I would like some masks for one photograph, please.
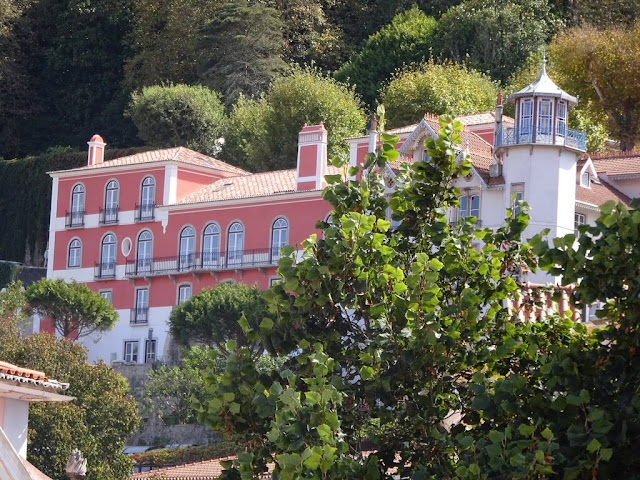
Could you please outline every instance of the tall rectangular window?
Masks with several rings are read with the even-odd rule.
[[[150,363],[155,361],[156,359],[156,340],[154,339],[148,339],[145,343],[145,363]]]
[[[180,304],[186,301],[191,297],[192,293],[192,289],[191,285],[187,284],[183,285],[180,285],[178,289],[178,304]]]
[[[476,217],[476,224],[479,223],[480,211],[480,197],[477,193],[473,193],[462,196],[459,198],[460,204],[458,210],[457,220],[460,221],[465,218],[470,217]]]
[[[531,142],[533,115],[533,101],[530,99],[523,99],[520,105],[520,119],[519,130],[520,140],[523,142]]]
[[[524,201],[524,183],[515,183],[511,185],[511,204],[512,214],[515,218],[521,211],[521,206]]]
[[[584,214],[579,213],[575,213],[574,218],[574,232],[577,238],[578,235],[579,237],[579,232],[578,228],[580,225],[584,225],[586,222],[586,218]]]
[[[537,134],[542,137],[550,136],[552,133],[552,113],[553,107],[552,103],[550,99],[540,99],[538,103],[538,129]],[[539,141],[545,141],[545,138],[540,138]]]
[[[149,288],[137,288],[135,294],[135,306],[132,310],[131,317],[131,324],[148,323],[149,292]]]
[[[125,362],[129,362],[138,363],[138,355],[139,341],[126,341],[124,344],[124,352],[123,359]]]
[[[112,290],[102,290],[98,293],[111,305],[113,304],[112,299]]]
[[[563,137],[566,135],[567,121],[567,107],[566,102],[562,101],[558,103],[557,110],[557,120],[556,135]]]

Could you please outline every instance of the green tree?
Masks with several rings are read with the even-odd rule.
[[[149,145],[160,147],[184,146],[206,153],[212,153],[216,146],[216,141],[221,133],[225,115],[223,106],[217,93],[203,86],[172,85],[146,87],[139,93],[133,93],[127,114],[132,119],[138,130],[138,135]]]
[[[386,108],[388,124],[393,127],[415,123],[427,112],[438,115],[449,114],[458,116],[491,110],[494,105],[497,92],[497,85],[489,78],[483,74],[460,65],[450,64],[441,65],[429,62],[417,69],[398,73],[381,92],[381,99]]]
[[[381,29],[369,38],[360,52],[348,63],[342,66],[335,74],[335,79],[354,85],[356,91],[366,103],[372,105],[376,99],[381,84],[389,79],[392,73],[398,69],[424,61],[431,55],[432,35],[436,25],[435,19],[428,17],[416,6],[395,16],[390,24]]]
[[[167,424],[184,424],[195,423],[196,413],[191,403],[194,398],[201,402],[204,397],[204,382],[203,373],[208,362],[211,347],[201,347],[195,346],[188,349],[182,357],[180,365],[171,367],[163,366],[149,371],[140,399],[140,408],[142,414],[157,416]]]
[[[128,396],[128,385],[126,380],[103,363],[88,365],[86,353],[83,347],[65,338],[56,339],[53,335],[42,333],[33,335],[24,339],[20,338],[16,317],[12,309],[4,309],[4,305],[15,304],[15,294],[0,293],[0,303],[3,307],[0,325],[0,349],[4,361],[45,372],[48,377],[71,384],[65,393],[76,398],[71,403],[35,404],[30,405],[28,456],[31,463],[55,480],[65,480],[65,464],[73,448],[80,449],[88,462],[87,480],[98,480],[109,478],[124,480],[129,477],[132,467],[130,459],[122,453],[126,439],[133,434],[138,425],[137,407],[134,400]]]
[[[360,134],[365,124],[365,118],[357,98],[351,89],[312,70],[298,70],[288,76],[276,79],[263,97],[255,100],[241,100],[232,110],[224,135],[225,143],[220,155],[220,159],[253,171],[260,171],[295,167],[298,138],[298,134],[304,124],[315,124],[323,122],[328,132],[328,152],[331,157],[347,150],[343,138]]]
[[[92,291],[85,285],[74,282],[68,283],[60,279],[42,279],[28,286],[26,293],[26,300],[30,309],[52,320],[55,329],[61,336],[77,335],[78,338],[96,332],[109,330],[114,327],[118,317],[117,313],[104,297]]]
[[[239,322],[241,320],[256,328],[266,315],[266,305],[257,287],[234,283],[222,283],[212,288],[204,290],[174,308],[171,313],[169,320],[170,332],[177,342],[185,347],[198,342],[225,351],[225,344],[230,339],[236,340],[239,345],[249,347],[254,354],[260,354],[262,350],[261,346],[252,342],[245,336]]]
[[[620,141],[621,150],[632,150],[640,138],[640,96],[638,90],[632,86],[640,74],[640,23],[636,23],[632,28],[614,27],[602,30],[591,27],[579,27],[562,32],[555,38],[550,47],[550,52],[555,61],[555,70],[558,76],[559,83],[574,94],[578,94],[581,100],[590,101],[595,111],[606,114],[608,130],[615,139]]]
[[[132,12],[131,31],[124,40],[133,54],[126,60],[124,81],[130,91],[153,85],[158,85],[166,83],[185,84],[194,84],[197,80],[201,54],[198,46],[201,36],[200,29],[215,16],[221,2],[214,0],[167,0],[160,2],[153,0],[135,0]]]
[[[276,10],[257,4],[249,4],[237,1],[223,4],[212,21],[203,27],[200,43],[202,59],[201,68],[201,80],[216,90],[222,93],[226,104],[231,105],[237,100],[240,94],[251,97],[257,95],[267,89],[273,79],[284,72],[287,66],[281,57],[284,45],[283,24]]]
[[[549,3],[545,0],[512,0],[505,2],[498,1],[468,0],[448,10],[440,19],[434,35],[434,53],[443,58],[466,64],[470,67],[490,75],[493,79],[503,83],[525,63],[531,52],[547,42],[556,28],[557,21],[550,10]]]

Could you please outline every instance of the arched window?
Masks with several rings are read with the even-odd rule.
[[[144,179],[142,183],[141,197],[138,215],[139,220],[149,220],[154,218],[155,194],[155,181],[153,177],[149,176]]]
[[[272,261],[277,261],[280,257],[280,249],[288,243],[288,224],[285,218],[279,218],[272,224],[271,245],[271,257]]]
[[[191,296],[192,292],[192,288],[190,284],[183,284],[178,287],[178,304],[180,304],[188,300]]]
[[[85,189],[83,185],[77,184],[72,188],[71,204],[71,208],[69,220],[66,226],[75,227],[84,225],[85,201]]]
[[[82,245],[80,239],[73,239],[69,245],[68,258],[67,267],[80,267],[81,265]]]
[[[244,230],[242,224],[235,222],[229,227],[228,235],[227,250],[227,258],[228,264],[235,265],[242,264],[244,244]]]
[[[118,218],[119,186],[117,180],[112,180],[107,183],[105,193],[105,201],[102,222],[106,224],[118,222]]]
[[[210,223],[205,228],[203,233],[202,256],[203,267],[213,267],[219,265],[220,235],[220,228],[214,223]]]
[[[100,278],[111,278],[115,277],[116,251],[116,237],[112,234],[106,234],[102,241],[101,247]]]
[[[192,268],[194,264],[195,254],[195,231],[191,226],[187,226],[180,232],[179,253],[179,269],[182,270]]]
[[[152,236],[150,232],[145,230],[138,236],[136,252],[137,270],[139,272],[150,272],[152,264]]]

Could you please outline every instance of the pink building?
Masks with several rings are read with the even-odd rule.
[[[168,355],[170,344],[167,321],[172,308],[199,291],[225,281],[238,281],[266,288],[277,279],[276,266],[281,246],[298,245],[316,230],[316,221],[328,218],[331,208],[321,197],[327,167],[327,133],[321,124],[301,129],[296,169],[253,174],[185,148],[169,148],[103,162],[104,140],[96,134],[89,143],[88,166],[50,173],[53,181],[47,277],[81,281],[110,300],[120,315],[114,330],[81,340],[88,348],[90,360],[120,361],[141,363]],[[516,199],[530,203],[531,219],[526,238],[548,227],[553,237],[572,233],[577,224],[594,222],[601,203],[609,199],[626,203],[640,192],[638,165],[625,158],[584,158],[585,136],[567,127],[568,112],[578,101],[555,85],[547,75],[543,64],[539,77],[529,86],[506,99],[516,106],[516,119],[503,116],[501,95],[495,112],[463,117],[462,148],[469,151],[474,168],[470,174],[453,182],[461,191],[460,207],[450,211],[450,222],[473,216],[482,227],[497,228],[503,224],[506,210]],[[419,123],[390,131],[399,137],[400,162],[429,161],[423,140],[438,133],[439,125],[436,117],[426,116]],[[350,149],[350,165],[361,165],[365,155],[377,147],[376,133],[347,139]],[[389,193],[394,189],[395,165],[388,165],[383,173]],[[541,283],[555,280],[540,272],[522,280]]]

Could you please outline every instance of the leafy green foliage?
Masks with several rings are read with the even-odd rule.
[[[382,91],[381,98],[387,113],[388,126],[393,127],[416,123],[426,112],[437,115],[448,114],[457,116],[488,111],[494,105],[497,92],[497,85],[486,76],[478,72],[459,65],[449,63],[442,65],[429,62],[416,69],[398,73]]]
[[[205,378],[207,393],[198,407],[200,421],[232,435],[243,447],[237,461],[228,464],[225,478],[254,478],[265,471],[267,463],[275,463],[274,478],[379,479],[402,477],[424,479],[634,478],[639,467],[632,451],[640,439],[636,427],[640,405],[634,392],[638,381],[638,281],[640,214],[637,201],[630,211],[620,205],[605,205],[595,227],[582,226],[577,246],[574,234],[554,240],[551,247],[540,233],[527,244],[519,240],[528,223],[526,204],[517,214],[507,209],[506,224],[495,230],[475,228],[469,221],[452,227],[447,220],[447,207],[457,207],[459,193],[450,180],[469,172],[470,164],[458,147],[461,124],[443,124],[437,139],[428,138],[426,145],[430,161],[401,165],[390,201],[378,169],[398,157],[396,136],[382,135],[382,149],[366,158],[362,182],[346,180],[357,173],[357,167],[345,168],[343,176],[331,176],[324,196],[334,207],[332,224],[320,223],[325,236],[304,241],[302,257],[289,248],[278,264],[283,281],[266,293],[273,320],[246,334],[261,338],[266,348],[288,359],[283,369],[264,372],[257,369],[248,350],[230,342],[225,370],[210,369]],[[571,299],[577,307],[598,300],[606,302],[603,313],[612,323],[591,333],[582,325],[547,311],[535,321],[523,320],[510,300],[519,299],[523,310],[541,314],[545,308],[540,295],[557,295],[552,291],[527,294],[513,274],[539,266],[575,285]],[[374,453],[363,459],[360,453],[364,439],[373,443]],[[389,206],[400,225],[393,231],[386,215]]]
[[[505,2],[496,0],[468,0],[450,9],[440,18],[434,37],[435,41],[434,54],[464,64],[479,71],[487,73],[491,78],[505,84],[511,75],[525,63],[530,53],[546,43],[556,28],[556,19],[550,10],[549,3],[545,0],[514,0]]]
[[[140,399],[141,414],[157,416],[167,424],[182,424],[195,423],[195,413],[191,404],[193,398],[201,401],[204,393],[204,382],[202,375],[211,348],[194,346],[183,355],[179,366],[168,367],[163,365],[149,371]]]
[[[424,61],[429,57],[432,40],[432,36],[436,23],[435,19],[428,17],[416,6],[406,11],[397,15],[390,24],[384,27],[370,37],[360,52],[352,60],[341,67],[335,74],[336,79],[354,85],[355,90],[367,104],[372,105],[376,98],[381,85],[390,78],[391,74],[398,69]]]
[[[206,153],[211,153],[215,150],[216,139],[220,136],[224,119],[224,108],[217,93],[203,86],[172,85],[146,87],[139,93],[134,93],[126,115],[131,117],[138,131],[138,135],[149,145],[157,147],[164,147],[185,146]]]
[[[131,462],[122,452],[125,440],[134,432],[138,425],[136,403],[128,394],[128,385],[125,379],[114,373],[112,369],[103,363],[91,365],[87,363],[86,353],[83,347],[65,338],[56,339],[53,335],[42,333],[22,339],[18,336],[16,318],[8,309],[3,314],[0,331],[0,348],[3,360],[25,367],[46,372],[48,377],[70,384],[67,394],[76,398],[71,403],[38,403],[30,405],[28,456],[31,463],[55,480],[62,480],[66,478],[64,471],[68,457],[74,447],[80,449],[88,462],[87,480],[98,480],[106,478],[127,479],[131,471]],[[7,292],[0,294],[0,304],[6,304]]]
[[[212,21],[203,27],[200,43],[202,60],[201,73],[201,80],[224,95],[225,105],[231,105],[242,95],[250,97],[255,96],[266,90],[273,79],[284,72],[287,66],[281,57],[284,44],[283,33],[283,24],[276,10],[262,5],[239,2],[228,2],[221,5]]]
[[[550,49],[554,59],[559,82],[575,94],[579,94],[581,100],[587,100],[596,113],[605,114],[608,120],[607,126],[612,136],[620,142],[622,150],[632,150],[640,138],[640,99],[637,89],[632,87],[633,81],[640,73],[640,49],[638,42],[640,38],[640,22],[627,29],[618,26],[600,30],[593,27],[581,27],[568,30],[559,34],[552,43]]]
[[[266,305],[257,287],[236,283],[226,282],[202,291],[174,308],[169,318],[170,332],[178,343],[185,346],[195,343],[201,343],[224,350],[226,342],[230,339],[235,339],[240,346],[247,346],[256,354],[262,353],[260,345],[254,343],[244,334],[240,321],[252,328],[257,328],[266,316]]]
[[[51,320],[57,333],[65,337],[73,335],[80,337],[93,333],[113,329],[119,316],[112,306],[105,298],[89,289],[86,285],[74,282],[68,283],[61,279],[42,279],[28,286],[26,293],[26,299],[30,309]]]
[[[22,268],[21,266],[11,262],[0,262],[0,289],[4,288],[12,282],[18,280]]]
[[[330,157],[346,152],[346,144],[342,141],[346,137],[360,134],[365,124],[365,119],[358,100],[351,89],[312,70],[297,70],[290,75],[276,79],[262,98],[254,100],[241,100],[233,109],[224,133],[225,143],[218,158],[252,171],[260,171],[295,167],[297,155],[298,135],[304,124],[316,124],[323,122],[328,132],[328,152]]]

